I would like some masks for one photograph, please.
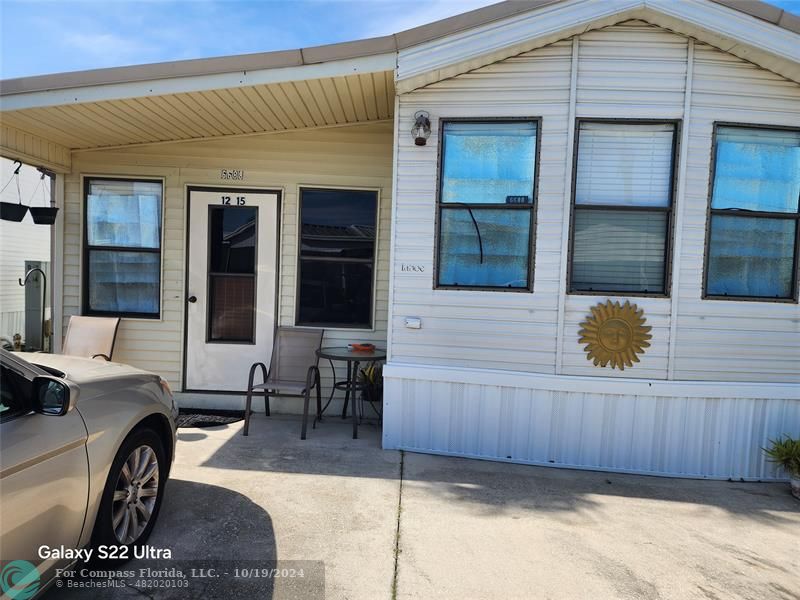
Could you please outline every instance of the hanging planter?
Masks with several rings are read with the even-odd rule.
[[[29,203],[35,198],[37,190],[41,189],[44,206],[36,207],[23,205],[19,181],[19,173],[23,163],[19,161],[15,161],[16,166],[11,180],[5,184],[0,192],[4,191],[12,181],[16,182],[18,203],[6,202],[0,202],[0,219],[15,222],[21,222],[29,209],[31,214],[34,224],[47,225],[53,225],[59,209],[55,205],[51,197],[49,206],[47,206],[48,200],[48,187],[45,182],[45,177],[50,173],[42,168],[37,169],[41,172],[39,183],[31,196]]]
[[[42,225],[53,225],[55,221],[59,209],[55,205],[51,198],[49,207],[47,205],[50,194],[47,186],[45,182],[45,178],[48,172],[40,168],[41,175],[39,185],[37,189],[41,188],[42,192],[42,198],[44,206],[38,207],[31,206],[29,209],[34,223]],[[31,197],[32,200],[36,192]]]
[[[20,203],[0,202],[0,219],[8,221],[21,222],[24,218],[29,209],[28,206],[23,205]]]
[[[59,209],[56,207],[31,207],[29,208],[34,224],[50,225],[54,224]]]
[[[16,182],[18,203],[6,202],[0,202],[0,219],[15,222],[21,222],[24,218],[28,210],[28,206],[22,204],[21,199],[21,195],[19,183],[19,172],[22,166],[22,161],[13,161],[17,165],[14,171],[11,180],[3,186],[2,191],[4,191],[12,181]]]

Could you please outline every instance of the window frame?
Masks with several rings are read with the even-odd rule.
[[[295,255],[297,260],[295,270],[294,326],[300,327],[324,329],[328,331],[355,331],[372,332],[376,331],[377,288],[381,209],[381,188],[357,186],[300,184],[297,188],[297,231]],[[370,320],[368,325],[351,325],[339,323],[310,323],[300,320],[301,271],[302,223],[302,194],[304,190],[332,191],[341,192],[353,191],[358,192],[370,192],[375,194],[375,237],[372,258],[372,295],[370,307]],[[334,258],[326,262],[335,262]]]
[[[239,206],[216,205],[208,204],[208,215],[206,237],[206,287],[205,344],[243,345],[256,345],[256,340],[258,297],[258,270],[259,230],[260,218],[259,206]],[[210,229],[212,211],[224,209],[231,208],[235,210],[241,208],[255,208],[254,261],[254,269],[252,274],[236,274],[216,272],[211,270],[211,249],[212,243]],[[212,279],[216,276],[232,276],[239,277],[251,277],[253,281],[253,305],[251,331],[251,336],[249,340],[213,339],[211,335],[212,331],[212,301],[211,297]],[[226,193],[230,193],[230,190],[222,190]]]
[[[657,298],[670,298],[672,279],[676,198],[678,183],[681,131],[683,124],[681,119],[625,118],[606,118],[576,117],[574,125],[574,133],[572,165],[568,250],[566,280],[566,294],[577,296],[607,296]],[[574,252],[577,176],[578,156],[581,123],[636,124],[670,125],[674,127],[673,132],[669,202],[668,207],[641,206],[637,207],[605,204],[577,205],[577,210],[607,210],[641,212],[657,212],[666,214],[666,223],[664,257],[663,292],[624,291],[604,290],[575,290],[572,285],[572,279]]]
[[[159,177],[111,176],[100,174],[82,175],[82,213],[81,217],[82,239],[81,257],[82,263],[81,271],[82,275],[81,291],[82,295],[81,304],[82,314],[88,316],[105,316],[132,319],[155,320],[161,320],[163,304],[163,251],[165,231],[164,224],[164,218],[166,201],[165,194],[165,179]],[[138,183],[158,183],[161,188],[161,202],[159,220],[160,233],[159,240],[159,245],[158,249],[115,246],[90,246],[88,240],[88,201],[90,185],[93,180],[105,180]],[[159,254],[159,271],[157,296],[158,304],[158,310],[154,313],[137,312],[103,311],[91,309],[89,304],[90,288],[89,277],[90,267],[89,255],[92,250],[98,251],[121,252],[136,252],[154,254]]]
[[[707,197],[703,266],[702,289],[702,300],[709,300],[780,303],[785,304],[798,304],[800,297],[799,287],[800,277],[800,200],[798,204],[798,209],[796,213],[763,211],[739,211],[727,209],[712,209],[713,191],[716,173],[717,137],[719,127],[725,127],[747,129],[759,129],[785,131],[800,133],[800,127],[778,125],[720,121],[713,121],[708,188]],[[758,296],[740,296],[708,294],[708,277],[711,239],[711,219],[714,214],[732,217],[768,218],[795,221],[795,233],[791,289],[792,293],[791,297],[782,298]]]
[[[541,150],[542,116],[512,116],[510,117],[443,117],[438,120],[436,199],[436,208],[434,226],[434,254],[432,286],[434,290],[450,290],[483,291],[511,293],[534,293],[536,233],[537,228],[540,156]],[[439,278],[441,255],[441,240],[442,210],[447,210],[447,204],[441,201],[443,181],[444,153],[444,132],[446,123],[473,123],[477,124],[498,123],[519,123],[522,122],[536,123],[535,149],[531,205],[490,203],[468,204],[469,208],[475,210],[493,209],[498,210],[530,210],[529,241],[526,271],[528,283],[523,287],[516,287],[456,285],[443,285],[439,283]],[[463,205],[449,207],[466,209]]]

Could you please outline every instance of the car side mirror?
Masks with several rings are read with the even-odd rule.
[[[44,415],[61,416],[67,413],[72,407],[77,399],[78,387],[55,377],[43,376],[36,376],[32,382],[32,402],[34,411]]]

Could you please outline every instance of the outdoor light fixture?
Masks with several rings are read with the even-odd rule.
[[[417,146],[422,146],[426,145],[427,140],[431,133],[431,126],[428,112],[422,111],[417,111],[415,114],[415,122],[411,132]]]

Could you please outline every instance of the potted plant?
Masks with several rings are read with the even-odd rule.
[[[376,403],[382,403],[383,387],[382,367],[380,364],[373,362],[366,367],[360,370],[359,378],[365,386],[362,392],[362,399],[373,404],[373,408]]]
[[[787,435],[776,440],[770,440],[770,447],[763,449],[767,455],[769,460],[783,468],[784,472],[789,476],[792,494],[800,500],[800,439],[793,439]]]

